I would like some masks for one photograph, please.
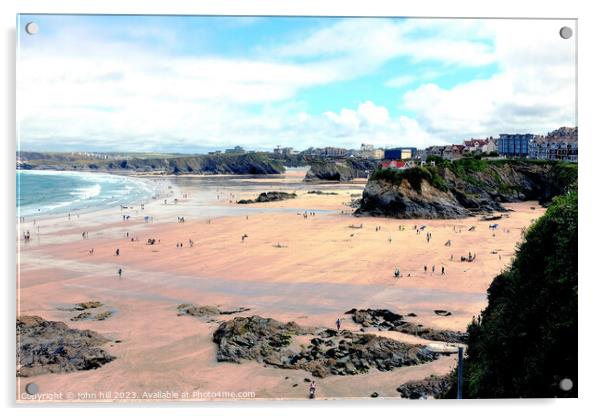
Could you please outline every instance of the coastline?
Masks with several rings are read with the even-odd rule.
[[[19,205],[16,207],[17,219],[22,218],[39,220],[50,219],[70,214],[77,215],[85,213],[98,212],[119,208],[123,205],[133,205],[146,204],[157,198],[160,189],[155,182],[149,179],[116,173],[108,172],[88,172],[73,170],[21,170],[17,169],[17,200],[20,194],[19,179],[19,172],[31,172],[35,175],[45,176],[62,175],[90,177],[98,176],[105,177],[114,177],[125,178],[135,184],[135,183],[148,186],[146,191],[132,198],[125,198],[121,200],[115,200],[114,204],[107,204],[106,201],[95,201],[94,198],[102,193],[102,181],[94,181],[95,186],[100,188],[99,193],[94,196],[86,198],[74,198],[70,201],[62,201],[64,208],[60,206],[55,210],[44,211],[39,213],[35,212],[29,212],[23,216],[21,211],[23,207]],[[90,205],[84,206],[77,206],[69,209],[68,206],[85,200],[90,201]],[[27,208],[30,204],[23,206]]]
[[[249,361],[238,364],[216,362],[212,334],[218,324],[176,314],[177,304],[213,305],[229,309],[247,306],[251,311],[233,316],[257,315],[311,326],[332,327],[336,318],[343,318],[342,327],[357,332],[361,327],[345,317],[344,312],[352,308],[384,308],[399,313],[418,315],[409,321],[437,329],[461,330],[486,305],[486,290],[493,277],[510,262],[522,230],[546,210],[533,202],[513,204],[509,217],[501,220],[499,233],[494,237],[485,224],[476,218],[453,220],[403,220],[352,216],[353,209],[348,206],[361,185],[348,183],[332,184],[304,183],[301,174],[290,175],[275,183],[273,178],[211,181],[204,178],[169,178],[174,194],[165,204],[165,200],[152,200],[143,210],[128,209],[132,218],[125,222],[119,209],[82,213],[68,221],[64,216],[40,221],[40,233],[26,243],[20,240],[19,288],[19,315],[38,315],[45,319],[64,322],[76,329],[92,329],[113,341],[106,347],[116,360],[96,370],[18,378],[18,394],[27,382],[35,381],[45,391],[103,391],[118,388],[139,394],[159,389],[232,391],[253,390],[258,398],[305,398],[304,378],[309,375],[306,371],[277,369]],[[449,372],[456,360],[447,356],[426,364],[354,376],[334,376],[318,380],[322,397],[365,397],[377,390],[382,397],[397,397],[396,387],[403,382]],[[94,300],[109,306],[115,315],[103,321],[71,321],[68,305]],[[234,202],[266,190],[290,190],[297,188],[298,198],[243,207]],[[413,225],[424,225],[434,234],[431,243],[414,231]],[[469,251],[478,251],[478,263],[461,263],[459,257]],[[431,344],[421,338],[402,336],[403,342]],[[439,308],[453,313],[442,317],[432,312]],[[392,276],[396,266],[403,272],[399,280]],[[309,194],[317,188],[336,194]],[[380,336],[399,337],[399,333],[377,332]],[[146,245],[148,238],[160,239],[160,244]],[[446,265],[446,276],[440,276],[440,265]],[[447,239],[453,239],[452,247],[443,246]],[[144,216],[153,216],[153,222],[144,222]],[[118,268],[124,269],[122,278],[117,277]],[[305,218],[304,212],[317,212]],[[429,270],[436,263],[436,274]]]

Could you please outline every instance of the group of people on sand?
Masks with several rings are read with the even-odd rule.
[[[29,230],[28,230],[23,233],[23,237],[24,241],[29,241],[30,239],[30,234]]]
[[[185,245],[181,242],[177,242],[176,244],[176,248],[183,248],[184,246]],[[189,247],[192,248],[194,245],[194,243],[192,239],[189,239],[188,242]]]
[[[469,252],[467,257],[465,256],[461,256],[461,261],[464,262],[473,262],[476,258],[476,253],[472,254],[474,253]],[[501,256],[500,257],[501,259]]]
[[[441,275],[445,275],[445,266],[441,266]],[[432,265],[431,270],[431,274],[435,273],[436,267],[435,269],[435,265]],[[427,265],[424,265],[424,273],[427,273],[428,269]]]
[[[185,218],[183,217],[178,217],[178,223],[183,223],[185,222]]]
[[[310,212],[306,211],[305,211],[303,215],[304,219],[307,219],[309,215],[310,216],[315,216],[315,212],[311,211]]]

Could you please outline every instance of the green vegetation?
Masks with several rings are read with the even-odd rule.
[[[422,190],[422,181],[425,180],[431,185],[440,190],[446,192],[448,188],[445,181],[440,175],[436,167],[430,166],[421,166],[403,170],[391,168],[380,168],[375,170],[369,179],[380,180],[384,180],[393,184],[399,186],[404,179],[408,181],[411,186],[415,191],[420,193]]]
[[[491,160],[474,157],[465,157],[454,161],[444,160],[435,156],[429,156],[428,161],[436,161],[436,166],[429,165],[403,170],[388,168],[379,168],[372,173],[371,179],[388,181],[398,187],[405,178],[416,192],[421,192],[421,184],[423,180],[427,181],[430,185],[444,192],[448,191],[450,186],[446,179],[449,171],[463,182],[493,193],[499,192],[510,195],[517,193],[524,192],[523,183],[516,183],[516,176],[513,171],[521,172],[526,171],[536,172],[541,167],[549,170],[545,173],[550,186],[554,189],[553,194],[555,195],[564,193],[571,185],[577,182],[578,168],[576,163],[539,160],[511,159]]]
[[[488,290],[488,305],[479,318],[474,320],[468,328],[467,357],[465,361],[463,390],[466,398],[553,397],[577,397],[577,286],[577,242],[578,194],[575,186],[566,195],[555,198],[546,213],[528,230],[510,268],[495,278]],[[574,388],[567,392],[559,389],[559,382],[565,378],[571,378]],[[448,395],[453,396],[457,388],[454,384]]]

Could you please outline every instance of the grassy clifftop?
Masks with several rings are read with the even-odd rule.
[[[450,180],[463,181],[470,185],[479,186],[488,190],[492,190],[497,187],[502,191],[516,187],[516,178],[509,177],[508,173],[531,171],[535,174],[545,171],[558,186],[565,188],[577,181],[578,169],[575,163],[552,161],[526,160],[488,160],[469,158],[465,158],[455,161],[439,160],[436,166],[427,165],[405,170],[400,170],[387,168],[375,170],[369,178],[373,180],[382,180],[398,186],[405,179],[411,184],[413,189],[420,193],[423,181],[440,190],[445,192],[450,189]]]
[[[537,200],[543,203],[549,203],[553,197],[564,194],[570,186],[577,183],[578,169],[576,164],[550,161],[508,160],[485,160],[466,158],[456,161],[441,161],[435,166],[428,165],[404,170],[386,168],[377,169],[372,173],[364,190],[360,207],[356,212],[357,215],[385,216],[400,218],[459,218],[486,212],[504,211],[503,203],[530,200]]]

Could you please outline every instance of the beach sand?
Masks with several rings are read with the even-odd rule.
[[[259,315],[306,325],[333,327],[337,318],[343,318],[342,328],[359,329],[344,312],[352,308],[385,308],[403,314],[414,312],[417,316],[408,320],[434,328],[461,330],[486,306],[486,291],[493,278],[510,263],[523,229],[546,211],[534,201],[507,205],[510,210],[494,232],[479,217],[456,220],[402,220],[351,216],[350,201],[360,193],[364,184],[303,184],[298,169],[283,178],[245,179],[251,186],[208,185],[199,178],[173,179],[174,193],[179,202],[158,200],[123,211],[118,209],[52,218],[21,224],[21,231],[30,227],[33,236],[28,243],[20,242],[18,315],[38,315],[46,319],[62,321],[75,328],[95,330],[113,341],[104,348],[118,358],[96,370],[18,378],[18,400],[28,382],[37,382],[40,392],[62,392],[64,400],[125,400],[143,398],[144,393],[171,392],[180,400],[233,399],[218,392],[241,393],[244,399],[251,391],[256,398],[306,398],[310,374],[301,370],[282,370],[254,362],[217,364],[212,334],[219,324],[177,314],[176,306],[183,303],[251,308],[238,316]],[[354,376],[331,376],[318,380],[318,398],[355,397],[364,398],[377,391],[380,397],[398,397],[396,387],[407,381],[450,372],[455,364],[455,357],[443,357],[428,364]],[[66,310],[72,304],[90,300],[99,300],[116,313],[108,320],[70,322],[73,313]],[[255,196],[264,189],[297,192],[297,199],[244,206],[230,202]],[[406,342],[425,344],[431,342],[395,333],[378,332]],[[473,263],[459,261],[470,252],[478,257]],[[438,316],[434,309],[450,310],[451,316]],[[318,189],[338,195],[306,194]],[[145,244],[150,237],[161,241],[154,245]],[[424,226],[425,230],[417,234],[413,226]],[[81,239],[84,230],[89,232],[89,239]],[[129,222],[121,219],[125,213],[131,216]],[[426,239],[426,232],[433,233],[429,243]],[[402,277],[393,278],[397,267]],[[154,219],[145,223],[144,216]],[[116,272],[123,269],[122,279]]]

